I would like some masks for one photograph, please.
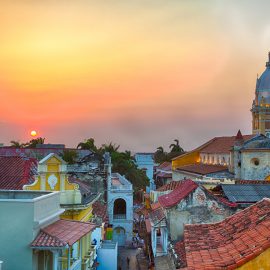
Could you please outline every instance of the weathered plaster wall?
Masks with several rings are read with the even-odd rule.
[[[170,236],[172,240],[180,240],[183,236],[184,224],[196,224],[217,222],[222,220],[226,217],[234,213],[233,210],[225,206],[209,196],[203,189],[199,187],[196,190],[183,200],[176,206],[167,210],[166,211],[169,228]]]
[[[270,151],[268,152],[261,152],[258,151],[254,152],[242,152],[241,157],[241,173],[240,178],[246,180],[263,180],[269,176],[270,174]],[[259,162],[258,166],[254,164],[254,159],[257,159]]]

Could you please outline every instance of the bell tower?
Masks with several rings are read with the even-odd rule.
[[[270,51],[268,54],[268,62],[266,62],[266,68],[265,70],[259,78],[257,77],[255,93],[255,98],[253,101],[251,112],[252,112],[252,133],[255,134],[262,134],[267,136],[270,137]]]

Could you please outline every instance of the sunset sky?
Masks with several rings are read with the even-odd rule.
[[[224,1],[141,0],[116,0],[36,1],[0,1],[0,142],[7,144],[12,140],[30,141],[30,131],[35,130],[50,143],[63,143],[71,147],[92,136],[98,144],[113,142],[121,145],[122,150],[127,149],[134,151],[153,151],[160,145],[166,148],[176,137],[187,151],[216,136],[235,135],[240,128],[244,134],[251,133],[251,116],[250,109],[254,95],[256,76],[264,71],[270,44],[269,1],[228,0]]]

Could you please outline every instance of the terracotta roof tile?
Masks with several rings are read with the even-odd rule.
[[[194,164],[193,164],[182,166],[177,168],[177,171],[183,171],[197,174],[204,175],[218,172],[225,171],[229,168],[227,166],[217,165],[213,165],[198,163]]]
[[[171,171],[172,170],[172,166],[171,162],[164,162],[162,163],[158,166],[155,168],[158,170]]]
[[[166,172],[158,172],[156,175],[156,177],[165,178],[172,178],[172,173]]]
[[[165,218],[165,216],[164,212],[162,208],[159,208],[149,213],[149,217],[152,223],[153,222],[155,224],[159,223],[159,222]]]
[[[203,269],[235,269],[256,257],[270,247],[270,199],[265,199],[227,218],[221,222],[212,224],[186,225],[184,231],[184,243],[186,255],[187,268],[196,270]]]
[[[28,158],[15,156],[0,156],[0,189],[18,190],[22,190],[24,185],[31,184],[35,181],[34,177],[37,173],[37,160],[32,158]]]
[[[107,222],[108,220],[107,209],[107,205],[105,204],[100,203],[102,202],[97,201],[95,202],[94,202],[92,206],[93,208],[93,209],[92,213],[97,216],[101,218],[103,222]]]
[[[158,202],[151,204],[151,209],[154,210],[155,210],[161,207],[160,203]]]
[[[200,152],[202,153],[206,153],[210,154],[219,153],[229,154],[231,149],[235,143],[235,141],[239,138],[236,136],[226,136],[222,137],[216,137],[211,140],[211,143],[204,147]],[[255,136],[253,135],[241,135],[244,140],[245,142]]]
[[[157,189],[157,191],[161,192],[164,191],[173,190],[179,186],[184,181],[171,181],[171,182],[165,185],[164,185]]]
[[[199,186],[194,182],[191,180],[184,180],[186,181],[182,181],[182,182],[178,187],[168,194],[160,196],[158,199],[159,202],[161,206],[165,208],[169,208],[175,205],[176,205],[183,199],[187,196],[194,190]]]
[[[83,222],[67,220],[59,220],[42,229],[35,239],[31,244],[32,247],[63,247],[67,245],[71,246],[85,235],[91,231],[95,229],[96,225],[87,222]]]

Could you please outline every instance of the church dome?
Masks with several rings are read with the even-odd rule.
[[[268,54],[268,62],[266,62],[266,69],[258,79],[257,78],[256,90],[258,105],[262,103],[266,104],[270,104],[270,51]]]

